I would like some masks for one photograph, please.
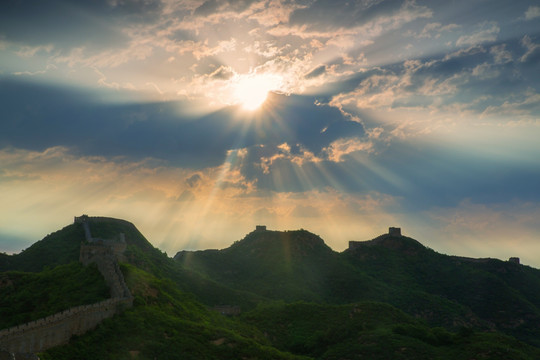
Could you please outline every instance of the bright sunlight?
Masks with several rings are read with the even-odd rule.
[[[259,108],[265,101],[270,91],[279,89],[281,82],[281,77],[269,74],[262,74],[258,75],[241,75],[236,78],[234,84],[233,96],[235,102],[240,104],[245,110],[253,111]]]

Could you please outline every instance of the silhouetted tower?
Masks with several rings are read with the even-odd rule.
[[[401,228],[395,227],[389,227],[389,235],[392,236],[401,236]]]

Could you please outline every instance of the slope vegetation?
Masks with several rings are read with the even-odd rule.
[[[304,230],[282,232],[257,230],[224,250],[181,251],[172,259],[151,245],[133,224],[123,220],[95,217],[91,222],[92,236],[109,240],[123,233],[127,245],[121,267],[125,280],[135,298],[133,307],[101,323],[96,329],[74,338],[67,345],[51,349],[40,355],[42,359],[357,359],[540,359],[540,270],[494,259],[477,260],[441,255],[408,237],[383,235],[371,241],[361,242],[351,249],[338,253],[329,248],[321,238]],[[55,307],[64,293],[67,300],[62,306],[78,305],[104,297],[103,279],[96,278],[97,269],[77,264],[79,244],[85,240],[82,224],[73,224],[44,238],[19,255],[0,256],[0,284],[3,288],[1,308],[15,309],[1,314],[7,326],[55,312]],[[238,316],[228,317],[211,310],[217,305],[239,306],[243,312]]]
[[[414,239],[402,236],[382,235],[370,241],[356,243],[354,248],[338,253],[334,252],[318,237],[305,230],[288,232],[256,231],[226,249],[178,253],[175,258],[182,266],[229,287],[252,292],[270,299],[290,301],[300,300],[334,304],[344,304],[362,301],[374,301],[388,303],[412,315],[423,319],[432,326],[440,326],[456,331],[463,327],[487,330],[498,330],[540,347],[540,284],[540,270],[494,259],[473,260],[443,255],[425,247]]]

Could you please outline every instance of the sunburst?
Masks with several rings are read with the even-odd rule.
[[[280,88],[281,82],[281,77],[273,74],[249,74],[247,75],[239,75],[234,79],[233,88],[233,96],[234,102],[241,105],[244,110],[253,111],[259,108],[266,100],[269,92]]]

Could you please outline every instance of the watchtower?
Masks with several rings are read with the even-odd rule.
[[[256,227],[255,231],[266,231],[267,229],[265,225],[256,225]]]
[[[84,214],[78,217],[76,215],[74,218],[74,223],[84,223],[88,221],[89,217],[88,215]]]
[[[397,237],[402,236],[401,233],[401,228],[395,227],[389,227],[389,235],[391,236],[395,236]]]
[[[520,258],[518,257],[510,257],[508,261],[512,263],[519,264],[520,264]]]

